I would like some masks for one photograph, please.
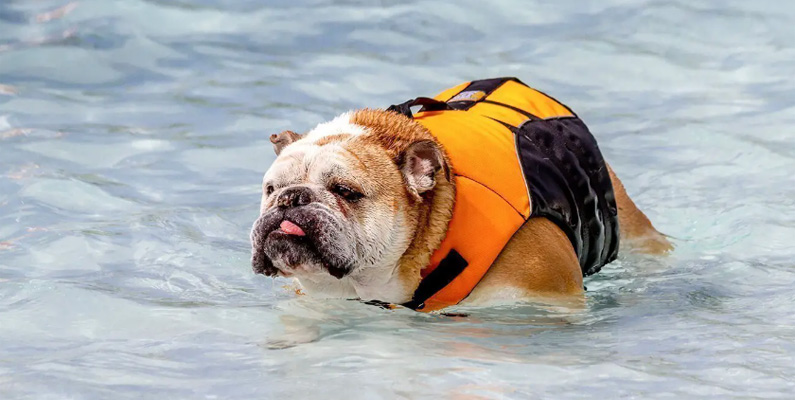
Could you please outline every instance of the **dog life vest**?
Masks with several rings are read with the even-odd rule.
[[[616,201],[607,168],[594,138],[586,126],[571,109],[543,93],[527,86],[515,78],[498,78],[468,82],[444,91],[433,98],[418,98],[388,108],[412,118],[430,131],[446,149],[453,167],[456,195],[453,213],[445,239],[432,255],[430,263],[422,272],[422,279],[411,301],[403,305],[417,310],[431,311],[458,304],[474,289],[512,237],[529,218],[546,217],[562,229],[572,243],[584,276],[593,274],[617,257],[619,236]],[[415,106],[423,106],[414,115],[410,108]]]

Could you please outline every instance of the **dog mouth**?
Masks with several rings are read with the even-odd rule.
[[[326,213],[309,210],[291,210],[291,212],[277,211],[262,215],[254,224],[251,235],[252,249],[252,268],[255,273],[270,276],[279,276],[290,277],[296,275],[327,273],[339,279],[351,272],[352,266],[351,257],[340,253],[339,249],[344,249],[341,238],[345,236],[341,234],[339,226],[323,217]]]
[[[276,232],[282,233],[289,236],[305,237],[306,234],[301,227],[291,221],[285,219],[280,223],[279,228]]]

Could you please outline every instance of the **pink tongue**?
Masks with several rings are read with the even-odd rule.
[[[297,225],[287,220],[283,220],[280,225],[280,230],[289,235],[304,236],[306,235],[304,231]]]

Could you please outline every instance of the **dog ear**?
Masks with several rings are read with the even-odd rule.
[[[399,161],[400,169],[409,190],[418,200],[421,194],[433,189],[437,183],[436,177],[438,172],[443,169],[448,174],[448,169],[443,152],[439,145],[433,141],[429,140],[423,140],[412,143],[401,155]]]
[[[301,136],[295,132],[289,130],[285,130],[277,134],[272,134],[270,137],[270,141],[272,142],[274,150],[277,156],[278,156],[285,147],[301,138]]]

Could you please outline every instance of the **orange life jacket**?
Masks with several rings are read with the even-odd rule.
[[[464,83],[444,91],[433,98],[418,98],[389,108],[413,118],[429,130],[445,148],[452,164],[456,188],[456,198],[446,237],[431,258],[430,264],[422,272],[423,278],[411,301],[405,306],[424,311],[433,311],[458,303],[468,295],[483,277],[512,236],[530,218],[540,216],[549,218],[567,234],[577,253],[584,275],[595,273],[605,264],[616,258],[618,246],[618,223],[616,206],[608,173],[594,138],[579,118],[569,108],[543,93],[527,86],[515,78],[497,78]],[[410,108],[421,104],[422,108],[413,115]]]

